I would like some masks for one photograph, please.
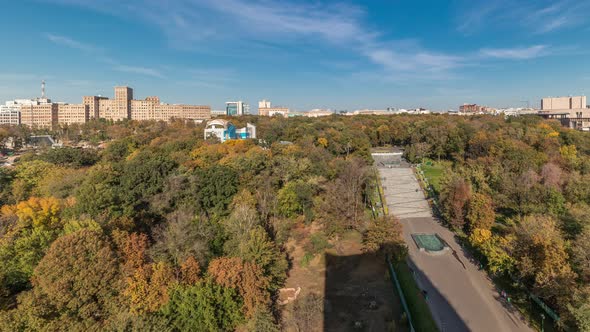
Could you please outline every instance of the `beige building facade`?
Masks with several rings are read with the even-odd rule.
[[[81,104],[54,103],[45,98],[39,98],[28,100],[17,100],[7,103],[3,108],[10,108],[12,112],[2,111],[0,122],[8,124],[21,124],[32,127],[54,129],[59,125],[82,124],[87,122],[91,119],[101,118],[113,121],[118,121],[129,119],[141,121],[145,120],[168,121],[172,119],[181,119],[199,121],[211,119],[211,106],[197,105],[167,104],[161,103],[159,98],[155,96],[148,97],[144,100],[133,100],[133,89],[123,86],[119,86],[115,89],[115,98],[111,99],[100,96],[83,96]]]
[[[307,117],[314,118],[319,117],[330,116],[335,114],[333,111],[329,110],[318,109],[314,109],[304,113],[305,116]]]
[[[87,96],[83,98],[85,104],[93,106],[88,110],[92,114],[98,114],[99,118],[115,121],[127,119],[142,121],[148,120],[165,121],[170,121],[171,119],[202,120],[207,120],[211,118],[211,110],[210,106],[200,105],[192,105],[170,104],[161,103],[159,97],[155,96],[148,97],[143,100],[137,100],[133,99],[133,89],[124,86],[120,87],[115,87],[115,98],[111,100],[105,97]]]
[[[289,108],[285,107],[269,107],[267,108],[259,108],[259,115],[262,116],[272,116],[279,115],[284,117],[288,117],[290,112]]]
[[[541,110],[537,113],[541,116],[547,119],[554,119],[560,121],[562,125],[573,129],[585,131],[590,131],[590,110],[587,106],[586,101],[586,96],[577,96],[575,97],[542,98],[541,103]]]
[[[264,100],[258,102],[258,112],[259,116],[272,116],[279,115],[284,117],[288,117],[290,112],[289,108],[280,106],[272,106],[271,102],[265,99]]]
[[[156,117],[156,109],[159,103],[153,100],[145,99],[147,100],[131,100],[130,110],[130,118],[134,120],[154,120]]]
[[[577,96],[573,97],[555,97],[543,98],[541,101],[541,110],[555,110],[578,109],[586,109],[587,105],[586,96]]]
[[[108,100],[108,98],[99,96],[84,96],[83,99],[83,103],[84,105],[88,105],[89,109],[89,116],[91,119],[95,119],[100,117],[99,110],[99,104],[100,100]]]
[[[58,123],[67,125],[76,124],[83,124],[89,121],[89,106],[84,104],[58,104],[57,110]]]
[[[21,124],[34,128],[45,128],[52,129],[57,127],[58,123],[58,104],[52,103],[46,103],[48,104],[24,105],[20,105],[21,117]]]

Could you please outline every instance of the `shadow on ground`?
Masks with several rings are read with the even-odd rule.
[[[449,302],[445,295],[441,294],[426,275],[419,269],[416,266],[411,259],[408,259],[408,264],[412,272],[415,276],[414,279],[418,281],[419,292],[420,291],[426,290],[428,304],[430,308],[435,308],[434,312],[432,312],[434,318],[441,332],[446,331],[462,332],[463,331],[471,331],[466,324]],[[413,317],[414,321],[420,318],[418,317]]]
[[[409,331],[400,320],[401,316],[401,305],[398,297],[389,278],[385,262],[382,257],[371,254],[364,254],[348,256],[337,256],[326,253],[325,258],[326,268],[325,279],[324,320],[324,331]]]

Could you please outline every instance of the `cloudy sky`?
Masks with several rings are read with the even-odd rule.
[[[82,95],[100,94],[111,97],[114,84],[134,87],[136,99],[158,94],[164,102],[208,104],[219,110],[227,100],[245,100],[255,107],[262,98],[299,110],[318,108],[343,109],[401,107],[455,108],[466,102],[500,107],[507,106],[538,105],[542,96],[590,94],[590,15],[590,0],[445,0],[417,1],[383,0],[379,1],[229,0],[5,0],[0,7],[0,41],[0,100],[34,97],[40,94],[40,80],[46,79],[48,96],[59,101],[80,102]]]

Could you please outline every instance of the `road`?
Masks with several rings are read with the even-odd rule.
[[[486,274],[478,270],[477,266],[471,262],[455,239],[453,233],[438,223],[433,217],[427,201],[411,168],[402,166],[398,168],[379,168],[389,213],[398,217],[403,225],[404,236],[409,248],[409,265],[414,270],[416,280],[420,288],[426,290],[428,295],[428,304],[440,331],[533,331],[514,308],[503,300]],[[419,251],[411,237],[412,233],[435,233],[445,240],[451,249],[441,253],[433,254]]]

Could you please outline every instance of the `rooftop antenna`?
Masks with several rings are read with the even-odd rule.
[[[41,98],[43,98],[44,100],[45,96],[45,80],[42,80],[41,89],[42,95],[41,93]]]

